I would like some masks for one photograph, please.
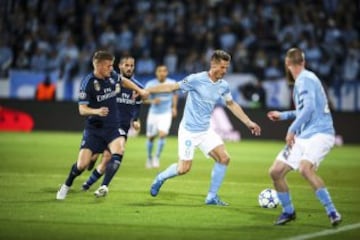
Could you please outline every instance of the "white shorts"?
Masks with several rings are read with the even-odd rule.
[[[281,161],[285,163],[295,170],[299,168],[300,161],[305,160],[311,162],[317,168],[319,167],[320,163],[329,152],[334,145],[335,139],[334,135],[324,134],[316,134],[311,137],[307,139],[296,138],[293,146],[290,150],[287,146],[277,155],[276,160]]]
[[[194,152],[196,147],[197,147],[203,152],[206,157],[209,157],[209,153],[215,148],[220,145],[224,144],[223,140],[221,139],[219,135],[215,133],[212,129],[202,132],[191,132],[187,130],[180,124],[178,132],[178,152],[180,160],[192,160],[194,156]]]
[[[147,137],[152,137],[157,135],[159,131],[163,132],[167,134],[168,134],[171,125],[172,119],[172,114],[171,112],[159,114],[150,113],[150,111],[147,117],[146,133]]]

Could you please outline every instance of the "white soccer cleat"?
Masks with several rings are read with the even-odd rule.
[[[70,188],[70,187],[65,184],[62,184],[60,188],[57,193],[56,198],[58,200],[63,200],[65,199]]]
[[[148,169],[151,169],[153,167],[152,163],[152,159],[150,158],[148,159],[147,159],[145,167]]]
[[[99,187],[94,193],[94,194],[97,198],[104,197],[108,194],[109,191],[107,186],[105,185],[103,185]]]
[[[152,167],[155,168],[159,168],[160,166],[160,161],[158,157],[154,157],[154,158],[152,162]]]

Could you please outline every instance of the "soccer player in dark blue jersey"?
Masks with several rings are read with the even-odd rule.
[[[69,190],[72,185],[75,178],[81,174],[84,169],[88,166],[93,154],[106,147],[110,150],[111,156],[109,164],[107,165],[104,182],[110,182],[118,169],[122,160],[121,139],[121,134],[118,128],[120,122],[116,100],[116,96],[120,91],[120,85],[138,92],[141,96],[145,97],[149,94],[131,81],[125,78],[120,76],[113,71],[114,55],[105,51],[97,51],[94,55],[92,60],[94,71],[86,76],[82,81],[80,89],[79,100],[79,111],[81,116],[87,116],[86,122],[77,162],[72,166],[68,177],[57,193],[56,199],[61,200],[65,199]]]
[[[120,92],[117,96],[117,104],[120,123],[119,127],[121,148],[121,155],[125,154],[124,153],[127,136],[131,124],[135,130],[139,130],[140,128],[139,114],[140,108],[142,102],[140,96],[132,90],[126,88],[122,88]],[[83,190],[88,190],[92,184],[94,184],[104,173],[108,163],[111,159],[111,155],[107,149],[103,153],[101,163],[97,167],[92,173],[88,180],[82,186]],[[120,59],[119,65],[120,73],[125,77],[131,80],[142,89],[144,87],[132,76],[134,75],[135,61],[133,57],[127,56]],[[109,183],[105,182],[105,178],[100,187],[94,192],[95,196],[100,197],[106,196],[108,192],[108,187]],[[98,154],[93,157],[92,161],[96,161]]]

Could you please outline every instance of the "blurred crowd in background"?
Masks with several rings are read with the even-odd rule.
[[[308,67],[316,71],[325,83],[329,85],[344,81],[360,81],[360,20],[359,1],[349,0],[320,0],[316,1],[300,0],[243,0],[239,1],[223,0],[103,0],[1,0],[0,51],[1,77],[7,77],[9,69],[29,69],[35,71],[47,71],[60,70],[62,78],[71,78],[85,73],[91,70],[90,59],[95,50],[106,49],[120,56],[131,55],[136,58],[136,75],[153,74],[156,64],[165,63],[171,73],[188,73],[206,70],[209,57],[214,49],[220,48],[230,52],[233,58],[230,72],[249,73],[255,74],[259,81],[283,78],[283,58],[287,49],[296,45],[305,51]]]

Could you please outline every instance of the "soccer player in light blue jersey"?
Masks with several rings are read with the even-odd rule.
[[[161,187],[166,180],[176,176],[185,174],[190,171],[194,154],[195,148],[199,148],[205,155],[213,158],[215,162],[211,175],[211,181],[205,204],[226,206],[228,204],[220,200],[218,193],[220,187],[223,181],[230,159],[229,155],[221,138],[209,127],[211,115],[216,103],[220,100],[224,101],[231,112],[249,128],[253,134],[260,135],[262,129],[247,116],[239,105],[233,101],[228,83],[223,78],[227,71],[232,57],[224,51],[220,50],[215,50],[211,57],[210,70],[189,75],[179,83],[165,84],[147,88],[149,93],[170,92],[180,89],[188,93],[183,116],[178,131],[178,152],[179,162],[171,165],[165,170],[158,174],[152,184],[150,191],[151,196],[157,196]]]
[[[154,93],[150,95],[148,100],[144,102],[151,104],[148,114],[147,119],[146,125],[147,145],[147,157],[146,168],[159,168],[160,164],[160,157],[165,144],[165,139],[169,132],[171,126],[172,118],[177,116],[177,109],[178,95],[174,91],[169,93]],[[155,73],[156,79],[150,81],[146,84],[146,88],[155,86],[163,84],[174,83],[177,81],[167,78],[168,72],[166,65],[157,65]],[[153,146],[156,136],[159,137],[157,146],[157,150],[155,156],[152,155]]]
[[[333,123],[326,95],[320,81],[316,75],[305,68],[305,59],[304,54],[299,48],[293,48],[287,51],[285,61],[285,65],[287,76],[290,82],[294,82],[293,99],[297,110],[280,112],[271,110],[268,114],[269,119],[273,121],[294,119],[288,130],[286,137],[286,146],[277,156],[269,172],[283,209],[282,213],[274,224],[278,225],[282,225],[290,221],[295,220],[296,216],[294,207],[292,203],[288,185],[285,178],[288,172],[292,170],[298,170],[303,177],[310,183],[317,197],[325,208],[331,223],[334,227],[342,221],[341,216],[336,209],[322,179],[315,173],[320,163],[333,146],[335,140]]]

